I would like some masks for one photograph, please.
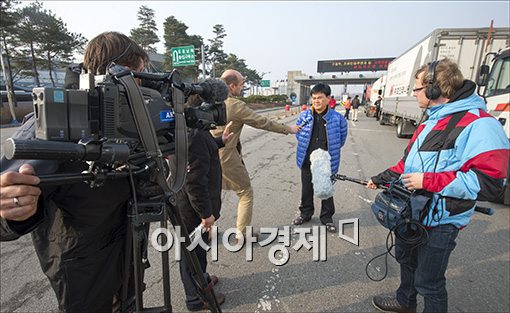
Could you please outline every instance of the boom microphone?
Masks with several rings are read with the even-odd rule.
[[[316,149],[310,154],[312,180],[314,192],[315,195],[322,200],[325,200],[333,196],[334,191],[334,187],[332,183],[331,176],[331,162],[330,164],[331,157],[328,152],[322,149]]]
[[[221,102],[227,99],[229,94],[229,90],[226,84],[221,79],[211,78],[197,84],[192,84],[184,83],[184,94],[197,94],[201,96],[206,102]]]

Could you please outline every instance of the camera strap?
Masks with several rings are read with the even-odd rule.
[[[160,149],[155,130],[151,120],[147,107],[145,106],[143,96],[134,78],[130,75],[124,75],[114,77],[124,86],[130,106],[135,124],[139,133],[141,142],[146,150],[146,156],[151,159],[155,160],[159,173],[157,176],[158,185],[166,192],[170,191],[177,192],[183,185],[185,177],[185,165],[177,164],[177,168],[184,169],[177,173],[172,188],[169,186],[165,176],[165,168],[163,155]],[[176,132],[176,138],[184,141],[184,147],[187,141],[185,134],[182,136]],[[179,148],[182,149],[183,143],[176,142],[176,155],[179,155]],[[179,124],[178,114],[176,114],[176,131]],[[185,164],[187,154],[184,154],[184,162]]]
[[[177,192],[183,187],[187,171],[188,149],[188,141],[186,121],[184,113],[184,105],[185,99],[184,94],[180,89],[172,87],[172,101],[174,109],[175,125],[175,157],[176,169],[171,188],[172,192]]]

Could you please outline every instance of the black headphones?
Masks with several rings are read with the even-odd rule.
[[[441,95],[442,93],[440,89],[437,85],[435,79],[435,72],[437,65],[440,62],[437,60],[429,64],[427,76],[428,85],[425,91],[426,96],[429,100],[433,100],[438,99]]]

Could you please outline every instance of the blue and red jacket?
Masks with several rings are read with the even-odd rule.
[[[419,125],[398,164],[372,178],[374,184],[384,184],[399,178],[401,174],[419,172],[424,173],[423,184],[423,190],[432,194],[432,201],[428,216],[422,221],[425,225],[432,227],[445,224],[452,224],[459,228],[467,225],[473,213],[477,198],[491,198],[491,194],[501,189],[506,179],[510,153],[510,147],[509,142],[499,121],[487,113],[485,102],[474,92],[475,84],[467,80],[464,84],[464,94],[453,101],[429,108],[427,112],[429,117],[427,121]],[[453,113],[467,111],[450,133],[445,142],[443,133]]]
[[[344,117],[339,113],[327,107],[328,112],[322,117],[326,122],[326,127],[328,147],[328,151],[331,157],[331,166],[332,174],[336,174],[338,172],[340,161],[340,149],[345,143],[347,135],[347,123]],[[296,135],[298,142],[296,157],[297,164],[299,168],[302,168],[307,152],[308,147],[310,143],[313,126],[313,107],[311,109],[301,112],[297,120],[296,125],[302,125],[303,127]]]

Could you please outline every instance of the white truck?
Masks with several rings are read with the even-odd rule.
[[[367,117],[374,117],[378,118],[378,116],[376,116],[376,100],[377,102],[379,95],[381,98],[383,94],[386,81],[386,75],[383,75],[378,79],[371,85],[368,94],[365,96],[368,98],[364,108],[365,113]]]
[[[510,44],[510,28],[486,28],[437,29],[389,64],[383,96],[380,123],[396,125],[396,134],[399,138],[411,136],[423,114],[422,110],[418,106],[415,98],[412,93],[415,83],[414,74],[420,66],[435,60],[446,58],[454,60],[459,66],[465,78],[478,82],[479,69],[488,53],[496,53]],[[483,86],[479,91],[483,93]],[[489,106],[488,110],[495,109]]]
[[[485,97],[489,113],[498,119],[502,125],[508,138],[510,138],[510,47],[508,47],[498,53],[488,54],[486,60],[480,69],[480,77],[478,81],[479,86],[484,88],[483,96]],[[486,63],[492,63],[491,67]],[[493,61],[489,61],[490,57]]]
[[[510,47],[508,47],[498,53],[488,54],[484,63],[480,68],[480,77],[478,81],[480,88],[485,87],[483,94],[487,102],[488,112],[500,121],[508,138],[510,138],[510,52]],[[509,169],[503,201],[506,205],[510,204],[510,169]],[[491,67],[486,63],[492,63]],[[487,60],[492,57],[492,61]]]

